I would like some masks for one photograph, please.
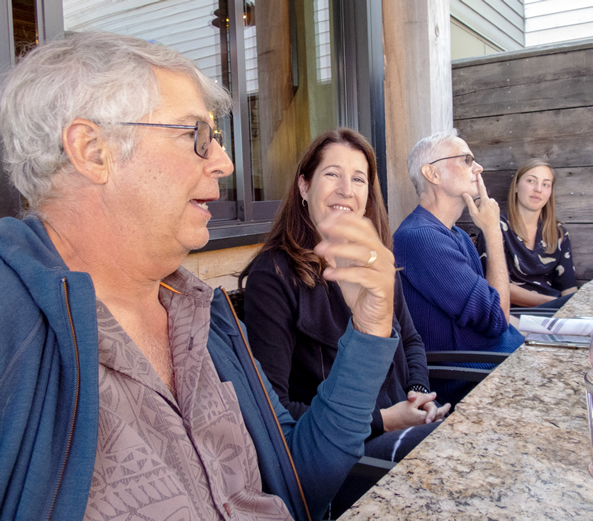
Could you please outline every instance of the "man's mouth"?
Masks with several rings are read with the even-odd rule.
[[[206,202],[203,200],[192,199],[190,202],[195,206],[196,206],[206,211],[208,210],[208,206]]]

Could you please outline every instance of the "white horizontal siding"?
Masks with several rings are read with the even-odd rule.
[[[591,7],[593,4],[592,0],[525,0],[525,14],[526,18],[533,18],[533,17],[563,12],[573,10],[577,10],[582,8]]]
[[[532,32],[563,27],[567,27],[584,23],[593,22],[593,6],[593,2],[590,2],[592,5],[591,7],[538,16],[526,19],[526,32]]]
[[[574,26],[551,29],[544,31],[540,31],[526,34],[527,45],[531,46],[548,44],[580,39],[587,39],[593,37],[593,22]]]
[[[503,50],[516,50],[524,47],[524,27],[523,4],[521,0],[451,0],[450,6],[452,17],[468,27],[481,36]]]
[[[593,0],[525,0],[526,28],[526,45],[532,46],[593,37]]]
[[[189,58],[209,77],[217,81],[221,81],[220,38],[220,31],[211,25],[214,16],[213,12],[218,6],[218,0],[122,0],[115,2],[108,0],[63,0],[65,30],[78,31],[96,29],[131,35],[148,40],[154,40],[178,50]]]

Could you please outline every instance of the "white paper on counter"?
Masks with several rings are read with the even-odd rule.
[[[528,315],[520,315],[519,331],[547,334],[557,334],[572,335],[591,336],[593,332],[593,320],[556,318],[550,317],[544,317]]]

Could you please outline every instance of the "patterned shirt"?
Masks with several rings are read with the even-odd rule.
[[[512,230],[505,215],[501,215],[500,224],[502,229],[506,261],[511,283],[541,294],[555,297],[559,297],[562,291],[577,286],[573,262],[569,235],[565,228],[558,222],[558,226],[560,234],[556,250],[552,253],[546,253],[547,246],[542,237],[542,222],[539,222],[533,250],[528,249],[521,238]],[[487,261],[486,245],[482,232],[478,237],[478,248],[485,274]]]
[[[172,357],[176,398],[169,390],[140,350],[101,301],[96,300],[99,338],[99,396],[100,400],[98,441],[94,472],[85,516],[86,520],[134,519],[151,520],[263,520],[292,519],[281,498],[263,493],[255,448],[245,426],[232,382],[220,382],[207,348],[212,289],[181,268],[161,284],[159,298],[168,313],[169,343]]]

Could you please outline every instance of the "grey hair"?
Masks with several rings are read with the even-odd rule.
[[[227,91],[200,72],[192,61],[175,50],[133,37],[105,32],[70,33],[62,40],[57,40],[37,48],[24,57],[6,76],[0,87],[0,135],[4,147],[3,163],[12,183],[26,198],[31,209],[36,210],[41,202],[51,197],[55,188],[55,175],[70,170],[71,164],[62,146],[62,132],[76,117],[102,123],[106,137],[118,150],[118,160],[125,161],[132,156],[136,143],[137,129],[133,127],[112,124],[123,121],[135,122],[155,110],[160,101],[158,81],[151,67],[156,67],[185,75],[193,80],[201,93],[208,110],[217,114],[226,113],[230,108],[230,97]]]
[[[458,136],[458,130],[454,128],[448,131],[439,132],[418,141],[413,148],[408,157],[407,163],[409,175],[418,195],[424,192],[426,187],[426,181],[421,171],[422,166],[440,158],[435,155],[441,151],[445,145],[452,143]]]

